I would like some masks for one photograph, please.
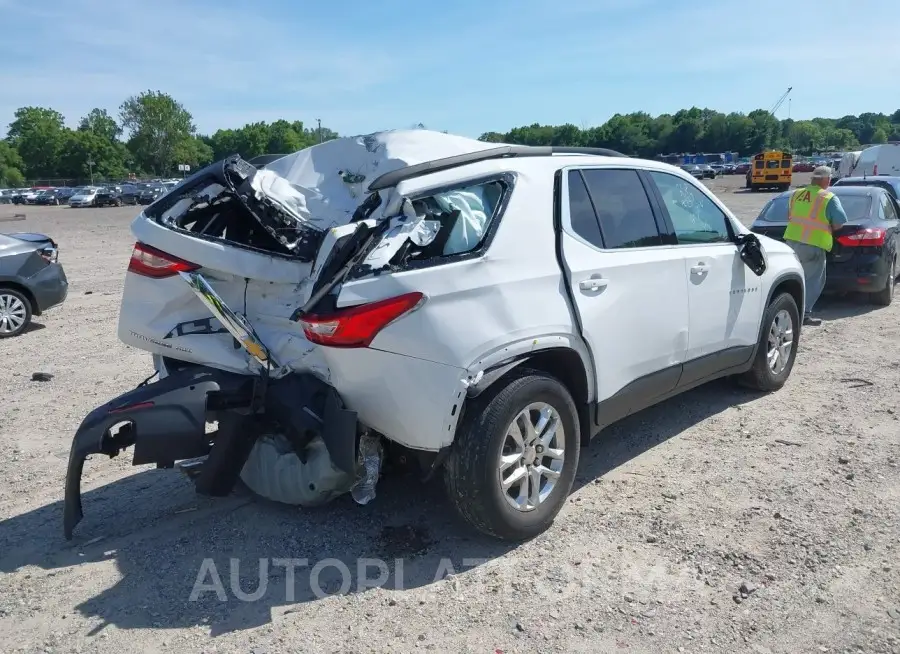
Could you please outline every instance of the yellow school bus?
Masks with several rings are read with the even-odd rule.
[[[746,176],[746,187],[753,191],[764,189],[775,189],[781,191],[789,189],[791,184],[793,163],[791,153],[779,151],[769,151],[756,154],[752,159],[751,167]]]

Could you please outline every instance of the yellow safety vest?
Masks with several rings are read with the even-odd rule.
[[[810,185],[796,190],[790,197],[788,224],[782,237],[786,240],[797,241],[821,248],[826,251],[831,251],[833,244],[833,238],[830,223],[826,215],[826,209],[834,194],[816,185]]]

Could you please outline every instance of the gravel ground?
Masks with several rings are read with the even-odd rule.
[[[314,511],[263,503],[239,492],[227,499],[202,500],[179,472],[130,466],[130,456],[90,461],[85,470],[85,518],[71,544],[62,538],[62,488],[71,436],[88,410],[139,382],[151,372],[149,357],[116,341],[115,328],[124,271],[132,242],[128,226],[134,208],[91,210],[28,207],[25,223],[0,223],[0,229],[42,231],[56,237],[71,285],[69,299],[18,339],[1,341],[0,492],[0,652],[250,652],[310,651],[598,652],[900,652],[900,406],[900,303],[878,310],[852,297],[822,302],[823,326],[805,329],[794,373],[783,391],[760,398],[724,382],[710,384],[625,420],[605,432],[584,452],[575,490],[552,530],[518,547],[476,537],[454,518],[439,486],[401,477],[383,479],[376,502],[361,508],[345,497]],[[737,177],[709,184],[748,223],[770,195],[743,192]],[[298,559],[294,580],[274,559]],[[34,371],[52,372],[51,382],[31,382]],[[260,597],[248,599],[260,584],[260,558],[264,564]],[[220,599],[213,590],[217,574],[225,593]],[[191,599],[198,578],[207,584]],[[390,563],[382,572],[374,560]]]

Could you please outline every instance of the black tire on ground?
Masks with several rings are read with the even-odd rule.
[[[17,328],[11,332],[0,331],[0,338],[8,338],[17,336],[23,332],[31,323],[33,309],[29,299],[19,291],[9,288],[0,287],[0,299],[4,296],[15,298],[22,302],[25,308],[24,322]]]
[[[569,495],[578,465],[580,441],[578,411],[569,391],[560,381],[540,371],[523,369],[507,382],[500,382],[488,389],[468,406],[444,469],[444,481],[449,498],[462,518],[482,533],[505,540],[520,541],[536,536],[550,527]],[[558,413],[564,432],[564,458],[560,475],[549,495],[533,509],[524,511],[514,508],[506,499],[500,484],[500,461],[508,429],[513,421],[528,405],[537,402],[547,403]]]
[[[890,267],[885,286],[881,291],[870,294],[870,299],[872,303],[881,306],[889,306],[892,302],[894,293],[896,276],[897,272],[896,267],[896,256],[891,262]]]
[[[799,340],[801,319],[797,305],[793,297],[787,293],[782,293],[771,301],[764,314],[761,333],[756,355],[750,370],[742,375],[738,379],[741,384],[756,390],[768,392],[780,389],[787,381],[795,361]],[[770,368],[768,361],[768,345],[773,323],[776,317],[782,310],[786,311],[791,320],[792,342],[787,363],[781,372],[777,374]]]

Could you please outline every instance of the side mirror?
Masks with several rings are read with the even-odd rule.
[[[763,252],[761,243],[755,234],[738,234],[736,241],[741,259],[749,267],[752,272],[758,276],[762,276],[766,269],[766,260]]]

